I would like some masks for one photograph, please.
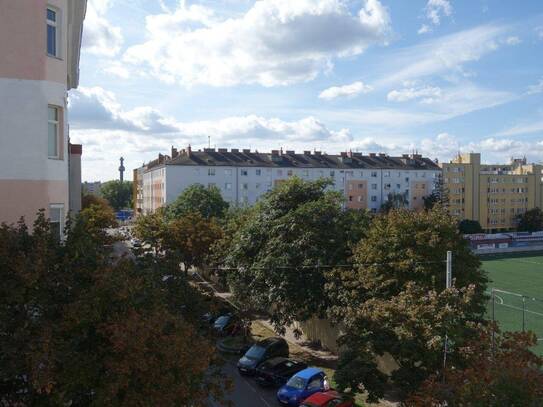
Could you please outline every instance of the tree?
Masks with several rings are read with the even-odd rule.
[[[295,320],[305,320],[314,315],[324,315],[328,303],[324,292],[325,270],[329,265],[344,264],[351,255],[350,238],[359,234],[354,230],[357,226],[346,221],[355,219],[353,214],[342,210],[343,199],[340,194],[327,190],[331,181],[323,180],[307,182],[294,177],[267,194],[249,211],[247,218],[233,236],[225,262],[226,266],[234,269],[228,276],[234,294],[239,303],[269,312],[272,323],[279,332]]]
[[[167,223],[165,217],[164,212],[161,208],[153,213],[138,216],[133,230],[134,235],[143,242],[151,247],[157,253],[162,250],[163,241]]]
[[[431,194],[423,198],[425,209],[429,210],[433,208],[438,204],[443,207],[447,208],[449,203],[449,192],[447,188],[444,183],[442,174],[440,172],[435,180],[434,188]]]
[[[102,235],[89,233],[94,227],[85,216],[76,218],[64,242],[59,242],[50,234],[49,227],[42,210],[34,226],[32,235],[22,221],[16,227],[0,226],[0,357],[0,390],[2,405],[96,405],[129,406],[140,404],[175,406],[189,402],[195,405],[204,405],[210,397],[221,401],[226,389],[219,374],[213,342],[199,333],[193,323],[200,315],[187,315],[188,310],[194,310],[195,291],[172,263],[156,258],[148,262],[119,261],[113,264],[109,261],[110,251]],[[192,294],[178,298],[188,292]]]
[[[543,213],[540,208],[536,207],[525,212],[517,217],[517,227],[518,231],[534,232],[543,230]]]
[[[335,380],[342,389],[364,387],[373,400],[383,395],[385,379],[376,369],[375,359],[388,351],[400,367],[391,374],[390,380],[407,394],[415,388],[442,364],[444,336],[447,332],[452,343],[459,345],[473,335],[469,322],[483,320],[486,299],[484,292],[487,280],[478,260],[470,251],[455,222],[442,208],[425,212],[416,212],[405,210],[395,210],[374,219],[365,237],[355,249],[354,260],[356,267],[336,269],[329,274],[327,288],[331,303],[330,314],[336,320],[345,323],[345,332],[340,341],[349,351],[341,355]],[[445,290],[445,257],[448,250],[453,252],[453,272],[456,288]]]
[[[101,194],[109,203],[113,208],[117,211],[122,209],[131,207],[132,203],[132,182],[126,181],[113,180],[104,183],[101,188]]]
[[[392,192],[388,194],[387,201],[381,205],[381,212],[387,213],[393,209],[399,209],[406,208],[409,204],[406,194]]]
[[[103,198],[93,194],[83,194],[82,197],[82,209],[86,209],[92,205],[97,205],[101,207],[101,208],[105,210],[109,209],[112,210],[112,208],[107,200]]]
[[[416,392],[409,398],[408,405],[417,406],[436,406],[440,405],[485,407],[490,406],[540,406],[543,399],[543,359],[535,355],[530,349],[537,344],[536,336],[530,332],[513,332],[501,333],[493,326],[479,327],[479,335],[464,347],[459,349],[462,359],[462,364],[458,366],[450,366],[440,374],[435,374],[428,378]]]
[[[183,216],[170,222],[166,227],[164,231],[164,239],[163,248],[185,265],[183,270],[187,271],[193,266],[200,267],[204,265],[211,251],[211,246],[222,237],[222,230],[213,218],[209,219],[205,219],[199,212],[185,213]]]
[[[214,186],[207,188],[200,184],[193,184],[184,190],[167,208],[167,215],[169,219],[179,218],[188,213],[193,212],[199,212],[204,218],[208,219],[213,217],[218,218],[222,218],[228,208],[228,203],[223,200],[220,190]]]
[[[483,233],[483,230],[479,222],[474,220],[465,219],[461,221],[460,221],[458,225],[458,228],[461,234],[472,234]]]

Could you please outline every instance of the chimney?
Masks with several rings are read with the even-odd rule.
[[[242,149],[243,153],[247,154],[251,152],[250,149],[243,149],[243,151]]]
[[[305,155],[310,155],[311,153],[312,152],[307,150],[302,153]]]
[[[225,148],[219,148],[218,151],[220,153],[226,153],[227,151],[227,149]]]
[[[374,153],[369,153],[369,156],[372,157],[376,157],[376,154]]]
[[[187,155],[190,157],[192,152],[190,144],[189,144],[186,151],[187,151]]]
[[[232,148],[231,151],[233,153],[239,153],[239,149],[236,149]]]

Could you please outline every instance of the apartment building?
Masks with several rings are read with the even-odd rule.
[[[255,151],[234,149],[229,150],[222,148],[216,149],[208,148],[194,152],[190,147],[179,152],[173,147],[170,155],[163,155],[133,171],[136,197],[135,213],[150,213],[164,205],[172,202],[186,187],[197,183],[208,187],[217,186],[226,201],[235,206],[253,205],[261,196],[289,178],[295,176],[308,180],[316,180],[322,178],[330,178],[333,182],[332,188],[345,194],[347,208],[367,209],[376,212],[391,194],[400,194],[405,198],[406,206],[413,209],[423,208],[423,198],[432,192],[436,179],[441,170],[435,162],[418,154],[404,155],[400,157],[392,157],[385,154],[374,154],[364,155],[360,153],[346,152],[336,155],[324,154],[318,151],[298,153],[292,151],[273,150],[269,153],[260,153]]]
[[[492,232],[509,230],[516,227],[516,218],[528,210],[542,205],[542,173],[543,165],[527,164],[526,159],[513,159],[510,164],[481,164],[481,158],[480,153],[460,154],[449,163],[442,163],[444,184],[449,194],[449,206],[451,214],[461,219],[477,220],[485,230]]]
[[[79,76],[79,58],[82,29],[86,8],[86,0],[0,0],[0,53],[2,57],[0,61],[0,191],[0,222],[13,223],[23,216],[31,225],[39,209],[43,208],[60,236],[64,227],[64,223],[70,209],[78,210],[80,206],[81,170],[80,166],[81,146],[69,144],[67,109],[67,90],[77,87]]]

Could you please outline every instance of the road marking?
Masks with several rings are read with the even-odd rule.
[[[257,389],[253,387],[253,386],[246,378],[242,377],[242,379],[259,397],[264,403],[266,406],[271,407],[271,406],[262,396],[258,391]]]

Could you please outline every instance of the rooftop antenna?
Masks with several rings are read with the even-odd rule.
[[[210,142],[211,137],[212,136],[208,135],[208,148],[211,148],[211,140]]]

